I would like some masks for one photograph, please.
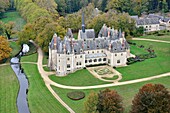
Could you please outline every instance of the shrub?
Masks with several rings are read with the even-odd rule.
[[[75,91],[67,93],[67,97],[73,100],[79,100],[84,98],[85,97],[85,93],[81,91]]]

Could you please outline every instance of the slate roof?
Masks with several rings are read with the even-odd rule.
[[[163,19],[165,17],[161,16],[154,14],[150,14],[145,18],[152,18]]]
[[[130,16],[131,18],[135,20],[139,19],[138,15],[133,15],[135,16]]]
[[[136,24],[139,25],[148,25],[155,24],[159,24],[159,19],[155,18],[147,18],[143,19],[140,19],[136,20]]]
[[[94,30],[90,29],[91,30],[86,30],[86,32],[87,34],[90,33],[90,35],[85,35],[89,38],[85,38],[80,40],[74,40],[74,38],[70,38],[70,33],[67,33],[67,36],[64,37],[64,40],[61,40],[55,33],[50,44],[51,49],[56,49],[58,53],[64,54],[62,53],[70,54],[74,53],[75,54],[82,54],[83,52],[84,51],[89,50],[106,49],[112,52],[120,52],[127,51],[125,50],[129,48],[128,42],[127,44],[126,39],[123,38],[124,44],[121,43],[119,39],[122,38],[122,34],[121,30],[117,31],[118,30],[111,29],[105,26],[101,28],[101,33],[104,34],[103,36],[98,38],[94,38],[94,34],[93,36]],[[109,38],[108,35],[108,30],[110,30],[110,32],[113,32]],[[109,48],[110,46],[111,48],[111,49]],[[96,56],[98,56],[97,54]]]
[[[81,39],[94,38],[95,38],[95,34],[94,29],[86,29],[84,34],[81,29],[80,31],[79,29],[80,37]]]

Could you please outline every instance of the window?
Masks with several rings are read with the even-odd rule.
[[[71,59],[67,58],[68,61]]]
[[[67,64],[67,68],[70,68],[70,64]]]
[[[77,56],[74,57],[77,58]]]
[[[81,65],[81,62],[79,62],[79,65]]]
[[[97,59],[94,59],[94,62],[97,62]]]
[[[114,55],[117,56],[117,54]]]
[[[87,63],[87,60],[85,60],[85,63]]]
[[[98,60],[100,63],[102,59],[100,58]]]
[[[78,62],[75,64],[78,65]]]
[[[106,58],[104,58],[103,61],[106,61]]]
[[[91,52],[94,53],[94,51]]]
[[[59,61],[60,63],[60,60]]]
[[[103,53],[103,49],[101,52]]]
[[[121,53],[121,56],[123,56],[123,53]]]
[[[90,58],[89,62],[91,63],[92,61]]]
[[[120,63],[120,60],[117,60],[117,63]]]
[[[79,57],[82,58],[82,55]]]
[[[96,52],[99,53],[99,51]]]

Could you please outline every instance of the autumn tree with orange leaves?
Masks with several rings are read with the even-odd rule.
[[[132,108],[130,113],[169,113],[170,111],[170,93],[163,85],[159,84],[147,84],[143,86],[139,91],[134,98],[134,100],[132,102]]]
[[[0,61],[1,63],[4,59],[9,58],[10,54],[12,50],[10,47],[8,42],[6,38],[2,36],[0,36]]]

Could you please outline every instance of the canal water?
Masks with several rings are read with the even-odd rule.
[[[21,55],[22,57],[22,52],[20,52],[18,56],[11,59],[11,66],[15,73],[18,79],[20,86],[19,93],[18,91],[17,103],[18,113],[30,113],[27,99],[28,87],[29,86],[28,79],[27,80],[25,73],[24,75],[22,68],[21,69],[20,59]]]

